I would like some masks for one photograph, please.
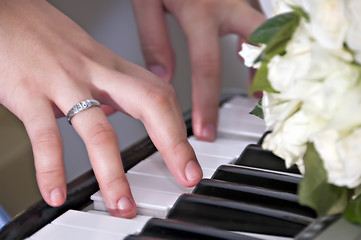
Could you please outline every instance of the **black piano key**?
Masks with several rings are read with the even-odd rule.
[[[285,161],[281,158],[275,155],[270,151],[263,149],[260,145],[250,144],[245,149],[235,163],[235,165],[239,165],[252,167],[268,169],[277,171],[286,172],[297,174],[301,174],[298,168],[295,164],[289,168],[285,168]]]
[[[293,194],[297,194],[298,185],[303,178],[297,175],[292,175],[285,173],[271,171],[269,170],[252,168],[241,166],[237,166],[221,165],[216,171],[213,175],[211,179],[215,179],[232,182],[244,184],[256,186],[289,193]]]
[[[303,230],[307,225],[313,221],[313,218],[298,215],[284,211],[263,207],[258,205],[238,202],[221,198],[192,194],[183,194],[177,201],[167,216],[168,218],[191,223],[213,227],[229,231],[244,232],[249,232],[270,235],[289,237],[293,237]]]
[[[316,213],[311,209],[307,207],[302,206],[298,203],[298,199],[297,195],[268,189],[260,187],[249,186],[249,185],[223,181],[214,179],[202,179],[197,185],[193,191],[193,193],[198,194],[217,197],[223,198],[231,200],[261,205],[270,208],[277,209],[313,218],[317,217]]]
[[[147,222],[140,234],[136,236],[129,236],[133,238],[126,238],[126,240],[139,239],[168,239],[187,240],[191,239],[204,240],[258,240],[255,238],[222,230],[205,226],[188,223],[170,219],[152,219]]]

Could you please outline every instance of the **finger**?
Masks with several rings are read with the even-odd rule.
[[[107,120],[104,114],[99,108],[93,107],[74,116],[72,120],[72,124],[85,143],[93,169],[97,179],[108,210],[113,215],[126,218],[133,218],[136,214],[136,206],[132,197],[129,185],[126,179],[121,160],[116,134]]]
[[[151,106],[157,105],[157,108],[146,112],[141,119],[150,137],[159,151],[161,153],[168,168],[179,182],[184,186],[191,187],[197,184],[202,179],[202,171],[197,160],[194,152],[187,139],[187,134],[183,119],[178,110],[179,108],[173,88],[170,87],[168,90],[162,92],[150,90],[149,94],[148,105]]]
[[[118,110],[110,106],[106,105],[102,105],[101,108],[105,115],[111,115],[113,114]],[[53,111],[55,115],[56,118],[64,117],[64,115],[56,106],[54,107],[53,105]]]
[[[160,0],[145,1],[141,0],[134,0],[132,1],[138,28],[140,38],[141,46],[146,64],[148,69],[163,80],[170,82],[174,72],[174,53],[170,42],[165,15],[162,4]]]
[[[106,205],[110,213],[115,216],[127,218],[133,218],[136,214],[136,206],[132,197],[129,185],[126,179],[122,164],[116,135],[108,121],[103,111],[97,107],[92,107],[74,115],[70,122],[84,142],[96,177]],[[87,99],[93,99],[89,89],[73,81],[66,79],[57,82],[57,91],[54,91],[52,96],[59,109],[66,115],[71,108],[80,101]]]
[[[104,113],[106,116],[114,114],[117,110],[114,108],[110,106],[106,105],[102,105],[101,108],[101,109]]]
[[[27,108],[21,109],[22,113],[22,118],[31,142],[33,150],[37,180],[39,188],[44,200],[50,205],[54,207],[62,205],[66,198],[66,182],[63,163],[62,143],[55,117],[53,114],[52,108],[48,99],[43,98],[39,99],[32,99],[32,104],[33,108]]]
[[[259,26],[263,23],[266,19],[265,15],[259,10],[255,8],[248,4],[244,1],[239,1],[238,4],[235,4],[229,13],[228,16],[221,25],[222,25],[221,35],[229,33],[235,33],[242,37],[246,38]]]
[[[218,33],[214,28],[205,26],[199,26],[197,32],[191,29],[186,32],[189,46],[192,76],[192,92],[193,104],[192,123],[194,135],[199,139],[207,141],[213,141],[216,137],[216,130],[218,118],[218,107],[220,95],[221,76],[220,49],[218,38]]]
[[[96,87],[108,92],[115,104],[121,105],[124,111],[135,118],[142,121],[150,137],[155,145],[162,155],[169,169],[178,181],[185,186],[193,186],[198,183],[202,177],[202,173],[193,150],[187,140],[186,130],[183,119],[173,88],[168,84],[161,81],[143,69],[133,64],[127,65],[126,75],[118,72],[114,72],[99,70],[103,73],[97,73],[107,79],[114,79],[114,81],[103,81],[99,79],[96,80]],[[143,76],[143,78],[129,76],[133,74],[139,76]],[[126,91],[119,92],[119,89],[126,89]],[[98,71],[94,66],[93,70]]]

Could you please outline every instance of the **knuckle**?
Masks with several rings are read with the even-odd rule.
[[[109,123],[104,122],[102,123],[96,123],[91,129],[88,133],[88,143],[95,146],[100,145],[109,144],[115,141],[116,141],[116,135],[113,129]]]
[[[34,136],[32,140],[33,146],[39,149],[51,149],[61,146],[60,135],[59,137],[58,131],[52,128],[45,128],[47,129],[43,129],[36,131],[34,131]]]
[[[119,174],[121,175],[114,176],[114,175],[107,179],[98,183],[100,184],[102,189],[112,189],[116,188],[120,186],[123,186],[128,184],[126,177],[124,174]]]
[[[172,106],[172,102],[175,97],[175,91],[171,86],[167,84],[162,84],[164,85],[160,88],[149,88],[146,93],[147,99],[151,100],[149,101],[152,105],[156,104],[157,108],[163,109],[164,108],[169,108]]]
[[[199,19],[213,19],[216,14],[219,7],[218,6],[218,2],[220,1],[210,0],[199,0],[195,1],[188,1],[186,5],[184,3],[182,11],[185,15],[189,15],[189,9],[191,9],[193,13],[193,16],[197,17]]]
[[[173,151],[174,149],[174,154],[177,155],[183,153],[188,151],[186,150],[188,150],[192,149],[187,139],[185,138],[180,139],[182,140],[177,141],[177,142],[174,146]]]
[[[36,172],[37,178],[44,180],[48,180],[51,181],[47,184],[52,185],[54,184],[53,181],[55,179],[62,179],[64,173],[61,169],[57,168],[48,168],[45,167],[38,169],[37,167]]]

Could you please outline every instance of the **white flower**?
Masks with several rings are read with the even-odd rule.
[[[280,99],[278,94],[263,92],[262,103],[262,108],[265,122],[267,131],[268,130],[277,129],[279,125],[291,115],[297,111],[301,103],[301,102],[297,100],[289,101]]]
[[[346,8],[344,0],[303,0],[303,6],[306,11],[309,15],[310,19],[310,30],[313,37],[324,47],[333,50],[342,49],[344,41],[346,37],[348,26],[349,28],[349,21],[346,17]]]
[[[361,129],[359,128],[345,137],[339,134],[336,130],[330,129],[319,134],[315,137],[314,142],[317,151],[322,159],[328,175],[328,181],[333,184],[340,186],[345,186],[349,188],[354,188],[361,184],[361,149],[359,145],[361,137]]]
[[[313,133],[317,131],[319,127],[315,121],[311,118],[313,116],[307,116],[304,111],[299,111],[294,114],[285,120],[281,126],[277,129],[275,129],[269,134],[265,138],[262,147],[271,151],[278,156],[282,158],[286,161],[286,167],[289,167],[296,163],[301,166],[303,165],[303,157],[305,153],[306,149],[306,144],[309,140]]]
[[[275,90],[280,92],[289,91],[289,89],[296,89],[295,83],[296,84],[301,81],[319,81],[330,75],[330,74],[343,68],[345,64],[349,65],[349,63],[345,63],[345,61],[352,61],[352,55],[344,49],[332,50],[333,51],[325,49],[318,43],[311,40],[313,39],[308,35],[304,26],[300,26],[286,47],[286,54],[282,56],[278,55],[272,58],[268,65],[269,72],[268,73],[268,78],[271,85]]]
[[[309,70],[311,59],[310,43],[310,39],[306,31],[301,27],[299,27],[294,34],[292,38],[289,42],[286,47],[286,54],[282,56],[278,55],[274,56],[268,64],[268,70],[269,68],[268,77],[269,81],[273,89],[280,92],[286,90],[297,81],[304,79],[307,75]]]
[[[269,83],[277,93],[264,92],[262,104],[264,117],[267,129],[273,131],[263,140],[263,146],[285,160],[287,168],[296,163],[302,172],[304,170],[303,159],[308,143],[313,143],[324,164],[330,183],[351,188],[361,185],[361,149],[359,145],[361,141],[361,67],[354,64],[354,60],[361,64],[361,0],[281,0],[276,3],[278,13],[291,10],[291,6],[300,6],[306,11],[310,18],[309,22],[302,18],[291,40],[288,41],[284,54],[275,56],[267,63]],[[252,53],[248,56],[251,65],[259,54]]]
[[[328,127],[341,131],[345,129],[354,128],[356,125],[361,124],[361,102],[361,87],[359,81],[360,75],[360,71],[350,64],[340,62],[338,68],[330,70],[329,75],[323,80],[325,81],[319,83],[319,89],[312,94],[308,98],[304,100],[304,105],[303,107],[316,116],[328,122]],[[349,117],[351,113],[353,116]]]
[[[265,48],[265,45],[260,46],[256,46],[251,44],[246,43],[242,43],[242,49],[239,53],[239,54],[244,60],[244,62],[245,66],[249,67],[258,68],[260,67],[260,63],[256,64],[258,63],[255,64],[255,61]]]
[[[351,23],[348,31],[347,36],[346,42],[348,46],[351,49],[355,52],[355,58],[357,62],[361,64],[361,13],[360,15],[361,9],[361,1],[359,0],[348,0],[348,4],[347,9],[349,14],[346,16],[350,18],[349,19]]]

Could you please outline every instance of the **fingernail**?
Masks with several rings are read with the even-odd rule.
[[[200,180],[202,176],[202,171],[199,165],[193,160],[192,160],[188,162],[185,169],[185,173],[186,177],[189,182],[193,182],[197,180]]]
[[[149,67],[148,65],[148,70],[150,71],[157,76],[161,78],[165,78],[167,76],[167,72],[165,68],[163,66],[159,65],[150,65]]]
[[[127,197],[124,197],[120,199],[117,204],[118,209],[122,211],[128,211],[133,209],[134,207],[134,206],[131,200]]]
[[[214,124],[209,124],[205,126],[202,131],[202,138],[206,140],[211,141],[215,140],[216,136],[216,128]]]
[[[64,201],[64,195],[62,191],[58,188],[56,188],[52,190],[50,196],[50,200],[52,204],[52,206],[60,206]]]

